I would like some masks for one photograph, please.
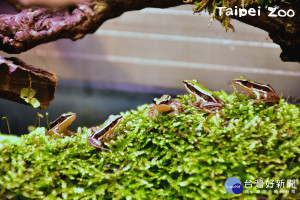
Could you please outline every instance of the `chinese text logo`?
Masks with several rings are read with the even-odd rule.
[[[225,183],[225,188],[228,193],[233,194],[238,194],[242,193],[243,189],[243,187],[240,180],[239,179],[234,177],[231,177],[227,179]]]

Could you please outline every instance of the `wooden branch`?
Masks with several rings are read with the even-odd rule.
[[[51,8],[60,7],[66,7],[74,5],[80,1],[81,0],[18,0],[19,4],[20,4],[25,7],[34,7],[32,6],[39,7],[53,7]]]
[[[8,53],[18,53],[23,52],[40,44],[49,42],[64,38],[68,38],[75,40],[82,38],[87,34],[95,32],[102,23],[109,19],[117,17],[127,11],[141,9],[147,7],[156,7],[163,8],[183,4],[183,0],[92,0],[90,1],[86,0],[68,8],[34,8],[24,9],[19,13],[15,15],[8,15],[6,14],[0,15],[0,49]],[[284,3],[279,0],[277,5],[286,10],[292,8],[296,14],[293,18],[283,17],[276,18],[268,17],[269,11],[265,10],[261,10],[261,17],[248,16],[236,19],[243,22],[260,28],[267,31],[274,42],[280,45],[283,51],[281,55],[282,60],[287,61],[296,61],[300,62],[300,56],[299,52],[300,48],[300,19],[299,10],[300,12],[299,0],[292,3]],[[16,0],[6,0],[13,4]],[[257,6],[253,4],[249,6]]]
[[[16,102],[28,105],[21,97],[21,92],[22,88],[28,88],[31,80],[31,88],[36,91],[36,95],[34,96],[40,103],[40,109],[44,109],[48,107],[54,98],[56,89],[57,82],[57,78],[54,74],[27,64],[16,58],[4,58],[0,56],[0,98],[2,98]]]
[[[162,8],[179,5],[184,2],[180,0],[154,0],[150,1],[132,0],[94,0],[82,2],[71,8],[43,8],[25,9],[16,15],[0,15],[0,48],[2,50],[9,53],[18,53],[23,52],[40,44],[57,40],[61,38],[69,38],[73,40],[77,40],[87,34],[96,31],[101,24],[108,19],[116,17],[127,11],[145,8],[146,7],[158,7]],[[270,36],[274,42],[280,45],[283,51],[281,55],[282,60],[287,61],[296,61],[300,62],[300,54],[298,53],[300,49],[300,37],[299,39],[300,29],[299,14],[292,18],[272,18],[267,16],[268,11],[263,10],[261,17],[256,17],[248,16],[236,19],[243,22],[260,28],[269,32]],[[297,3],[294,5],[281,3],[280,7],[286,9],[293,7],[296,13],[299,13],[299,7]]]
[[[69,8],[31,8],[22,10],[19,14],[13,15],[4,14],[0,15],[0,49],[8,53],[21,53],[40,44],[45,43],[63,38],[69,38],[73,40],[76,40],[81,38],[87,34],[95,32],[101,24],[107,20],[118,16],[126,11],[140,9],[150,6],[161,7],[166,7],[178,5],[182,3],[181,0],[153,0],[149,1],[129,0],[117,0],[97,1],[95,0],[90,2],[86,1]]]

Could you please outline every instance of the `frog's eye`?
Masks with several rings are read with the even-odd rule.
[[[171,100],[171,96],[169,95],[164,95],[165,99],[164,97],[165,101],[165,102],[169,103]]]
[[[151,101],[155,104],[156,104],[157,100],[157,98],[155,98]]]
[[[247,86],[247,85],[249,82],[245,80],[242,80],[241,83],[242,84],[245,86]]]

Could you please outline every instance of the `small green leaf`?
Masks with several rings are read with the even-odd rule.
[[[40,106],[40,102],[35,98],[21,98],[25,100],[24,101],[32,105],[32,107],[37,108]]]
[[[40,106],[40,102],[35,98],[31,98],[29,102],[27,103],[29,103],[33,106],[31,107],[38,108]]]
[[[36,92],[34,89],[30,88],[22,88],[21,91],[21,98],[31,98],[35,96]]]
[[[36,92],[34,89],[30,88],[23,88],[21,89],[21,93],[20,97],[26,102],[32,105],[32,107],[37,108],[40,106],[40,102],[35,98],[32,98],[35,96]]]

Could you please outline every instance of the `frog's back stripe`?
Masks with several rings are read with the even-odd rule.
[[[255,82],[253,83],[252,83],[254,87],[260,90],[264,90],[268,92],[274,92],[275,94],[275,90],[268,84],[262,84]]]
[[[265,83],[261,83],[253,81],[250,82],[249,80],[245,79],[237,79],[233,81],[238,82],[248,88],[252,88],[260,90],[262,92],[268,92],[275,93],[275,91],[269,84]]]
[[[120,115],[116,115],[118,116],[110,116],[109,118],[101,128],[95,131],[92,135],[93,137],[97,139],[102,136],[106,133],[113,127],[114,127],[118,124],[119,120],[123,117]],[[114,117],[114,119],[113,120],[109,119],[111,118]]]
[[[205,91],[201,92],[196,90],[196,94],[200,96],[205,99],[209,99],[211,101],[215,101],[215,99],[211,98],[212,97],[207,95],[203,92],[207,92]]]
[[[49,123],[49,127],[50,129],[54,127],[58,124],[62,123],[69,115],[70,114],[62,114],[60,117],[53,121]]]
[[[155,98],[153,99],[153,103],[158,104],[156,105],[163,103],[169,103],[171,100],[171,96],[169,95],[164,95],[160,98]]]
[[[211,97],[210,95],[214,93],[208,90],[204,89],[201,91],[203,92],[201,92],[197,90],[189,84],[187,84],[187,86],[189,89],[191,91],[204,99],[208,99],[215,102],[216,101],[212,98]],[[198,84],[202,86],[200,83]],[[202,87],[204,88],[204,86]]]

